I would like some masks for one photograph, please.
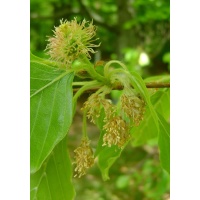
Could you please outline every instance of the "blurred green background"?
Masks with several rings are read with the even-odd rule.
[[[118,59],[125,63],[130,70],[135,70],[144,78],[155,75],[164,75],[170,73],[170,4],[169,0],[106,0],[102,1],[98,0],[30,0],[30,14],[31,18],[30,29],[30,46],[32,53],[38,56],[48,58],[44,51],[47,44],[47,36],[52,36],[54,27],[59,25],[59,20],[62,19],[72,20],[75,16],[80,21],[84,19],[91,21],[93,18],[93,23],[98,27],[97,32],[97,37],[100,38],[101,45],[98,49],[98,53],[92,56],[92,62],[96,62],[100,60],[107,61],[111,59]],[[158,150],[156,146],[156,141],[152,140],[149,144],[132,148],[131,143],[127,146],[121,156],[111,169],[110,174],[110,180],[105,182],[102,180],[100,172],[96,165],[91,169],[88,174],[80,179],[74,179],[77,195],[75,200],[80,200],[84,199],[109,200],[169,200],[169,177],[161,168],[159,163]],[[74,123],[70,131],[68,145],[72,156],[74,150],[80,142],[81,134],[81,113],[77,112]],[[90,133],[90,137],[93,141],[97,141],[99,130],[91,124],[87,129]]]

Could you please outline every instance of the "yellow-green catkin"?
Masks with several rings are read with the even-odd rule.
[[[96,123],[96,119],[100,117],[101,101],[101,97],[97,94],[95,93],[91,95],[84,104],[82,110],[85,110],[87,113],[87,118],[90,119],[91,122],[95,124]]]
[[[86,174],[86,170],[91,167],[94,163],[94,157],[93,152],[90,146],[90,142],[87,138],[83,138],[80,145],[77,149],[74,150],[75,156],[75,161],[74,163],[76,164],[75,171],[76,173],[74,177],[78,176],[79,178],[84,175]]]
[[[100,116],[101,109],[104,109],[105,113],[105,117],[104,121],[106,121],[111,118],[114,114],[114,106],[113,106],[111,101],[107,99],[106,99],[101,95],[95,93],[93,94],[92,94],[84,104],[82,110],[85,110],[87,113],[87,117],[92,123],[96,124],[96,118],[97,120]]]
[[[103,137],[103,146],[108,145],[106,146],[111,147],[112,145],[116,145],[120,148],[124,148],[123,147],[127,141],[128,141],[130,137],[127,124],[126,123],[120,116],[116,116],[111,119],[107,121],[108,122],[104,125],[103,129],[107,131],[106,132]]]
[[[129,117],[130,120],[133,120],[135,126],[139,126],[140,122],[144,119],[143,118],[145,111],[145,102],[141,97],[134,94],[132,95],[128,94],[130,95],[123,94],[121,97],[121,103],[123,112],[126,113],[127,117]]]

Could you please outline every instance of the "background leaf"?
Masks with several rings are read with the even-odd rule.
[[[63,70],[59,70],[44,64],[35,61],[31,61],[31,103],[31,117],[30,115],[31,121],[30,128],[31,134],[30,138],[31,146],[30,165],[31,163],[31,173],[35,173],[41,166],[43,162],[51,152],[55,146],[57,144],[62,140],[67,133],[72,122],[72,95],[73,97],[72,89],[73,73],[70,73]]]
[[[66,138],[65,138],[57,145],[49,156],[45,161],[39,171],[31,175],[31,200],[43,200],[47,199],[56,200],[70,200],[74,199],[75,193],[74,188],[72,182],[72,168],[71,163],[67,149]]]
[[[132,128],[131,133],[132,134],[134,138],[133,143],[134,146],[136,146],[144,144],[149,140],[158,136],[158,130],[155,124],[155,122],[148,107],[147,108],[145,114],[144,119],[141,123],[140,126]],[[159,113],[164,116],[165,120],[169,121],[170,111],[170,90],[168,89],[161,89],[151,96],[151,101],[154,109]]]
[[[153,118],[149,109],[150,108],[147,108],[144,117],[144,119],[138,127],[134,127],[131,129],[131,133],[134,139],[132,144],[135,146],[143,145],[144,144],[149,140],[158,136],[158,130],[156,126]]]
[[[163,116],[158,113],[159,118],[160,130],[158,143],[160,152],[160,160],[163,168],[169,173],[170,173],[170,133],[170,127],[169,123],[167,123]]]

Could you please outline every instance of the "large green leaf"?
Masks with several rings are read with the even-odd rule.
[[[149,140],[158,136],[158,130],[155,124],[155,122],[148,107],[145,113],[144,119],[141,123],[140,126],[132,128],[131,133],[132,134],[134,138],[133,145],[136,146],[141,145],[145,143]],[[168,89],[160,89],[160,90],[155,93],[155,94],[151,96],[151,101],[153,105],[153,108],[164,117],[167,121],[169,120],[170,112],[170,100],[169,96],[170,94],[170,90]]]
[[[159,121],[160,128],[159,137],[158,143],[160,152],[160,160],[163,168],[169,173],[170,173],[170,126],[164,118],[163,116],[158,113]]]
[[[70,70],[66,71],[67,70],[62,70],[53,66],[51,62],[45,60],[37,57],[31,54],[30,67],[30,76],[31,74],[30,81],[30,86],[31,84],[30,93],[31,97],[33,97],[35,95],[53,84],[58,81],[71,72]]]
[[[73,200],[75,195],[74,186],[73,188],[72,179],[72,168],[71,163],[67,149],[66,138],[65,138],[57,145],[49,156],[45,161],[39,171],[31,175],[30,183],[31,185],[31,200]]]
[[[30,129],[31,133],[30,140],[31,150],[30,148],[31,153],[30,157],[31,173],[35,173],[41,166],[43,162],[51,152],[55,146],[57,144],[64,138],[67,133],[72,122],[72,100],[73,94],[72,89],[73,73],[67,72],[64,70],[57,69],[54,67],[39,62],[35,60],[31,60],[31,103],[31,117]]]

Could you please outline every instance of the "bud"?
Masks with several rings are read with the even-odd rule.
[[[74,150],[75,156],[75,162],[74,162],[76,165],[75,172],[77,172],[77,174],[73,177],[76,177],[78,175],[79,178],[84,175],[86,174],[86,170],[91,167],[94,163],[94,157],[93,152],[90,146],[89,147],[90,142],[87,138],[83,138],[80,145],[78,148]]]
[[[128,132],[128,126],[127,126],[125,121],[119,116],[117,116],[113,118],[107,121],[108,122],[104,125],[103,129],[107,131],[106,132],[103,137],[103,146],[108,145],[110,148],[111,146],[112,145],[116,145],[120,148],[122,148],[126,142],[127,142],[130,137],[129,133]]]
[[[96,28],[93,24],[88,22],[84,19],[82,22],[78,24],[76,18],[73,19],[75,20],[69,21],[65,20],[65,21],[60,20],[60,26],[56,27],[55,28],[54,35],[53,37],[49,37],[48,41],[49,43],[46,48],[47,52],[50,56],[52,60],[60,62],[67,65],[67,67],[69,67],[71,63],[81,55],[85,55],[89,58],[91,58],[89,52],[91,53],[95,53],[95,52],[92,47],[98,47],[99,45],[92,44],[93,41],[96,41],[92,38],[96,35]]]

